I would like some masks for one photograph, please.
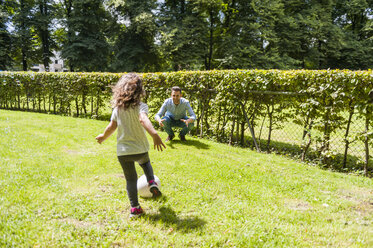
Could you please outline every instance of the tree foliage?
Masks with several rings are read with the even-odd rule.
[[[10,55],[12,41],[11,36],[9,32],[6,28],[6,25],[9,19],[12,10],[10,5],[9,7],[9,2],[5,2],[4,0],[0,0],[0,53],[0,70],[4,70],[11,65],[11,53]]]
[[[70,7],[68,16],[66,14],[68,30],[68,38],[66,44],[63,45],[62,56],[66,59],[72,70],[87,71],[104,71],[107,67],[109,52],[109,46],[104,33],[105,24],[108,20],[108,16],[101,0],[71,0],[66,7]]]
[[[0,27],[1,65],[3,69],[21,68],[27,71],[32,63],[47,63],[52,50],[60,50],[71,71],[136,71],[141,72],[160,71],[263,68],[261,69],[367,69],[373,67],[373,0],[367,0],[202,0],[166,0],[162,1],[150,0],[58,0],[2,0]]]
[[[125,1],[114,1],[110,4],[115,9],[115,13],[122,18],[121,26],[116,35],[114,46],[114,60],[111,66],[113,71],[153,71],[160,70],[159,50],[156,44],[156,37],[157,31],[156,18],[152,10],[156,9],[156,1],[146,0],[127,0]]]

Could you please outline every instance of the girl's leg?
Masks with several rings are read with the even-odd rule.
[[[153,198],[157,198],[161,196],[162,194],[156,182],[155,181],[153,169],[150,162],[149,158],[148,153],[143,153],[145,154],[141,154],[137,161],[140,165],[144,171],[145,174],[148,182],[149,184],[151,194],[152,192]]]
[[[127,193],[130,201],[131,207],[135,207],[139,206],[138,198],[137,185],[137,175],[135,167],[134,161],[126,161],[125,156],[118,156],[118,159],[121,165],[126,179],[126,183]]]
[[[143,164],[140,164],[140,165],[142,168],[144,172],[144,173],[146,176],[148,182],[152,180],[154,180],[154,174],[153,169],[151,165],[150,161],[147,162]]]
[[[148,182],[152,180],[154,180],[154,174],[153,169],[151,165],[148,153],[143,153],[145,154],[141,154],[137,161],[139,163],[143,170]]]

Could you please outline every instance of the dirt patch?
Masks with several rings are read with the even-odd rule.
[[[289,209],[299,211],[306,211],[312,209],[312,206],[307,202],[297,199],[290,199],[286,201],[285,204]]]
[[[107,184],[103,185],[100,185],[99,188],[102,192],[107,192],[111,191],[114,185],[112,184]]]
[[[368,216],[373,215],[373,200],[369,201],[365,201],[361,202],[357,205],[352,207],[352,209],[358,212],[362,215],[364,216]]]
[[[88,228],[93,226],[99,228],[103,228],[104,226],[104,224],[96,222],[83,221],[81,220],[70,218],[62,218],[64,219],[60,219],[57,221],[67,223],[76,227],[77,228]]]
[[[368,189],[355,188],[351,189],[341,189],[337,191],[337,195],[338,194],[340,198],[345,199],[355,204],[351,208],[352,210],[357,212],[359,215],[363,217],[368,216],[372,216],[373,214],[373,190]]]
[[[373,190],[357,188],[353,188],[351,189],[341,189],[337,190],[336,194],[341,198],[357,203],[368,202],[372,203],[373,201]]]
[[[81,149],[83,150],[74,150],[67,148],[69,147],[64,146],[63,149],[65,153],[72,155],[81,155],[94,154],[96,153],[88,150]]]

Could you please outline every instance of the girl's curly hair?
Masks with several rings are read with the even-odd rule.
[[[112,107],[124,107],[122,108],[127,109],[130,107],[134,108],[140,104],[141,98],[145,95],[145,91],[143,90],[142,81],[138,75],[134,73],[130,73],[122,76],[117,83],[112,89],[113,93]]]

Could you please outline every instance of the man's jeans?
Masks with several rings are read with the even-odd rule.
[[[164,126],[163,128],[166,133],[170,136],[173,137],[175,136],[173,131],[172,128],[173,127],[179,127],[183,129],[180,131],[180,135],[183,136],[184,136],[194,127],[194,123],[189,123],[187,127],[183,121],[179,120],[175,120],[172,115],[167,115],[162,118],[162,119],[166,121],[163,121]],[[187,120],[188,118],[186,115],[183,119]]]

